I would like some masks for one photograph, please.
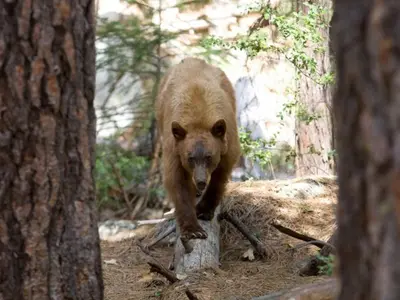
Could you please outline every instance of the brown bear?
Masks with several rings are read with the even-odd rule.
[[[197,218],[205,220],[212,220],[216,208],[220,203],[233,169],[240,157],[240,147],[236,117],[236,101],[233,88],[225,73],[220,69],[211,65],[200,59],[189,57],[169,69],[161,80],[156,105],[157,128],[162,140],[163,183],[167,193],[167,197],[174,203],[177,222],[181,232],[181,240],[198,239],[207,239],[207,234],[200,225]],[[201,199],[196,206],[196,197]]]

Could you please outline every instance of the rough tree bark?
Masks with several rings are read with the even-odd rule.
[[[328,153],[334,149],[332,124],[331,101],[331,90],[330,86],[319,84],[312,78],[302,73],[298,82],[299,92],[299,97],[301,104],[308,111],[306,113],[317,114],[321,117],[308,124],[298,118],[296,120],[296,176],[319,175],[328,175],[335,174],[335,164],[333,159],[328,159]],[[329,50],[322,53],[313,53],[312,49],[306,49],[307,55],[315,58],[317,62],[317,73],[322,75],[331,70],[331,63]],[[321,5],[329,10],[332,6],[332,0],[317,0],[312,3]],[[321,34],[324,39],[325,49],[328,49],[329,33],[328,28],[321,30]],[[303,4],[304,0],[298,0],[298,9],[306,13],[307,9]]]
[[[338,218],[338,239],[339,269],[342,283],[339,299],[363,300],[370,299],[400,299],[400,262],[398,258],[400,254],[400,95],[400,51],[400,1],[388,0],[375,1],[371,0],[336,0],[334,18],[332,24],[333,47],[337,64],[337,87],[333,101],[337,132],[339,189]]]
[[[45,0],[41,1],[21,0],[0,1],[0,299],[8,300],[31,299],[103,299],[103,285],[93,177],[95,136],[95,113],[93,105],[95,85],[95,24],[93,0]]]

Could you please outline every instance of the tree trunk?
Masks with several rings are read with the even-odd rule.
[[[400,158],[399,154],[400,136],[400,83],[399,79],[400,63],[399,49],[400,45],[399,25],[400,11],[400,1],[386,0],[377,1],[347,0],[336,0],[334,19],[332,23],[332,37],[337,66],[337,87],[333,101],[333,105],[336,123],[338,151],[339,198],[338,209],[338,241],[339,267],[342,283],[339,299],[363,300],[372,299],[400,299],[400,263],[398,259],[400,252]]]
[[[296,176],[321,175],[330,175],[335,174],[335,164],[333,159],[330,154],[333,149],[333,135],[331,105],[331,87],[328,85],[323,85],[317,82],[307,74],[301,73],[298,83],[299,92],[298,96],[302,107],[306,110],[306,114],[318,115],[320,118],[312,121],[308,124],[297,116],[296,121]],[[311,48],[306,50],[307,55],[314,58],[317,62],[317,74],[322,76],[331,70],[331,64],[329,50],[322,53],[314,53]],[[322,37],[324,40],[324,48],[328,50],[329,38],[328,28],[321,30]],[[325,9],[330,9],[332,0],[319,0],[312,3],[322,5]],[[305,1],[301,0],[298,6],[301,11],[306,12],[307,8],[301,3]]]
[[[95,187],[93,178],[95,135],[95,113],[93,105],[95,85],[95,34],[94,1],[59,0],[51,1],[10,0],[0,2],[0,300],[36,299],[103,299],[103,284],[95,199]]]

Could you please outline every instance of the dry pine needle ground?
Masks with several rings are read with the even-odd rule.
[[[200,299],[221,300],[246,299],[290,287],[321,280],[321,277],[301,277],[296,274],[300,262],[316,251],[315,247],[305,247],[294,253],[287,250],[299,241],[280,233],[269,225],[270,222],[277,222],[298,232],[326,241],[332,233],[334,228],[337,185],[334,177],[316,177],[292,180],[278,181],[251,181],[230,184],[222,210],[227,210],[241,220],[268,248],[273,250],[273,257],[265,262],[255,261],[242,261],[241,256],[251,246],[231,224],[221,221],[221,270],[204,270],[185,280],[190,285],[190,290],[198,295]],[[105,300],[150,299],[187,299],[183,291],[184,287],[182,281],[171,286],[163,276],[149,273],[149,267],[141,250],[137,248],[133,239],[118,242],[102,242],[103,273],[105,284]],[[159,261],[167,266],[173,254],[173,248],[159,245],[152,251]]]

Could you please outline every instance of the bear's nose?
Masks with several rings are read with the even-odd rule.
[[[206,187],[206,182],[204,181],[198,181],[196,185],[197,185],[197,188],[201,191],[203,191]]]

